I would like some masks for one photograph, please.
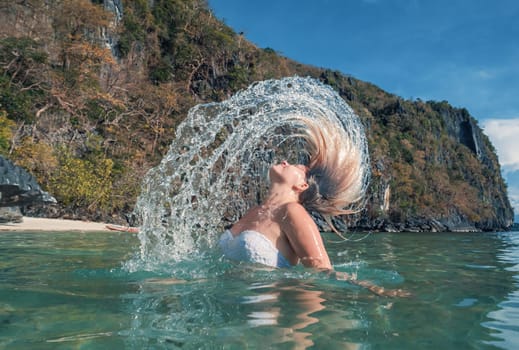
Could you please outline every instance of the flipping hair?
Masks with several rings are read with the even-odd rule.
[[[336,231],[331,222],[331,216],[356,213],[363,208],[364,198],[370,176],[367,144],[363,128],[358,120],[350,125],[342,125],[338,120],[322,119],[317,120],[306,117],[300,117],[304,131],[301,136],[306,141],[309,160],[308,164],[307,181],[309,187],[300,196],[300,202],[308,211],[316,211],[323,215],[328,224]]]

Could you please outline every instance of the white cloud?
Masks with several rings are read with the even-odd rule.
[[[510,187],[509,190],[509,194],[510,200],[515,209],[516,208],[519,209],[519,187]]]
[[[496,74],[490,70],[480,69],[481,70],[477,70],[473,73],[475,73],[475,77],[481,79],[485,80],[492,79],[496,76]]]
[[[482,122],[484,131],[489,137],[497,152],[499,159],[508,187],[508,197],[516,215],[516,220],[519,220],[519,132],[519,118],[514,118],[510,119],[489,119]]]
[[[519,216],[519,187],[515,186],[509,186],[508,189],[508,196],[511,204],[514,209],[514,213],[518,216]]]
[[[489,137],[497,152],[499,160],[504,172],[511,172],[519,170],[519,118],[514,118],[510,119],[488,119],[483,122],[483,128],[485,132]]]

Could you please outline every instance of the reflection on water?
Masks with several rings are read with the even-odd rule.
[[[371,280],[387,288],[403,288],[414,293],[410,299],[379,297],[359,287],[302,268],[273,270],[245,264],[235,264],[221,258],[220,254],[207,254],[196,259],[164,264],[160,270],[131,272],[120,267],[139,246],[136,237],[110,233],[84,235],[75,233],[52,234],[2,233],[0,237],[0,348],[13,349],[244,349],[413,349],[519,349],[519,234],[375,234],[360,242],[330,245],[330,256],[337,270],[357,273],[359,278]]]
[[[249,310],[247,316],[248,318],[247,323],[252,327],[272,325],[281,326],[277,328],[276,342],[283,343],[289,342],[294,344],[294,348],[305,348],[314,345],[313,341],[311,340],[312,334],[311,330],[307,330],[308,326],[320,322],[316,315],[311,315],[326,308],[323,304],[322,291],[312,290],[306,286],[296,283],[277,282],[272,284],[254,283],[248,288],[254,294],[243,297],[241,303],[248,306]],[[289,310],[286,305],[290,305],[294,308]]]
[[[314,345],[313,339],[319,336],[319,330],[325,325],[319,325],[320,315],[326,313],[326,304],[325,293],[314,286],[304,284],[297,280],[290,280],[268,284],[254,284],[248,289],[255,294],[243,298],[242,303],[248,306],[247,322],[249,326],[254,327],[273,325],[277,326],[269,339],[270,345],[281,344],[289,345],[294,349],[305,349]],[[342,319],[336,325],[335,331],[342,329],[357,329],[362,327],[362,322],[355,320]],[[336,339],[333,344],[334,348],[349,349],[355,349],[359,348],[358,344],[354,344]],[[332,331],[333,324],[328,323],[327,331]]]

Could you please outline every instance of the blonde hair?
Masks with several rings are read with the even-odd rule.
[[[300,196],[300,202],[307,210],[320,212],[332,229],[336,231],[331,222],[331,216],[355,213],[362,209],[370,175],[369,166],[369,159],[365,135],[362,125],[358,119],[353,123],[344,125],[337,120],[326,118],[315,119],[304,117],[300,117],[304,131],[301,136],[307,144],[308,162],[307,182],[309,186]]]

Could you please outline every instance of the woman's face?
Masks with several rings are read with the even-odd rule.
[[[292,186],[299,186],[306,183],[306,179],[307,167],[301,164],[291,164],[286,161],[283,161],[279,163],[272,166],[269,173],[271,181],[276,181],[286,183]]]

